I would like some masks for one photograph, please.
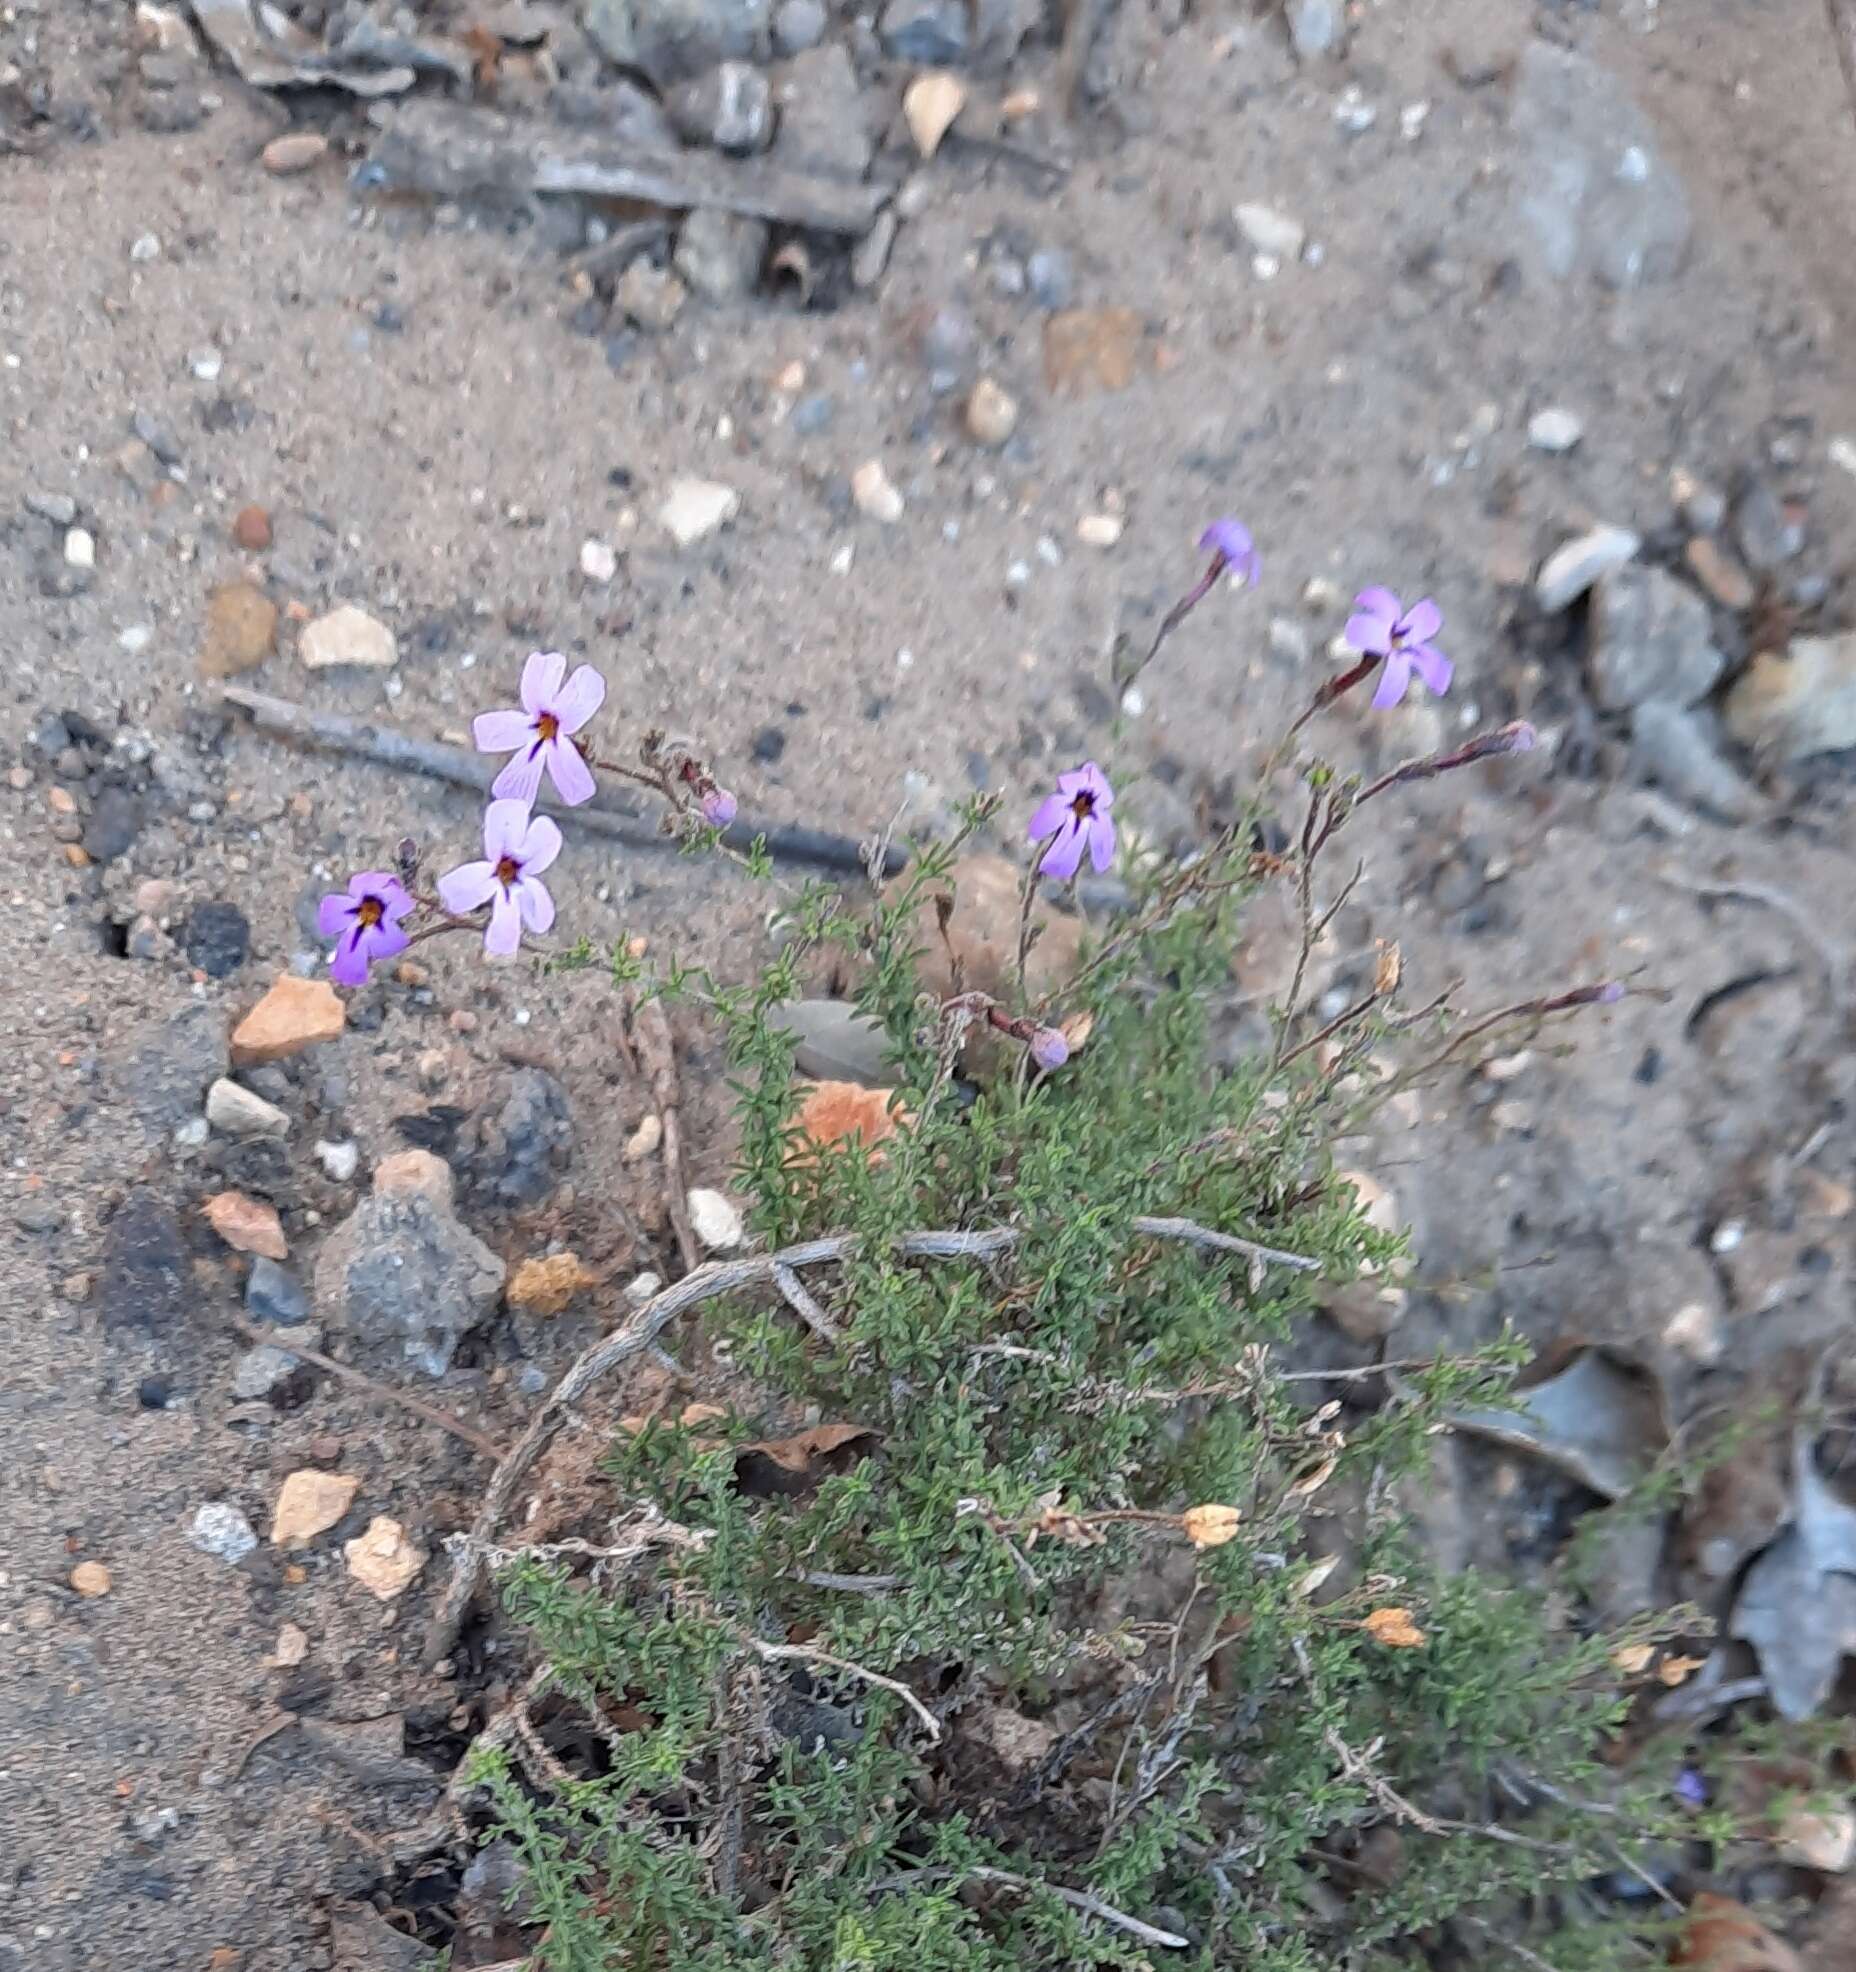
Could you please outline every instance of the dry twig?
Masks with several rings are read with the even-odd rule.
[[[667,1015],[660,1000],[654,997],[640,999],[632,995],[632,1033],[643,1065],[651,1080],[651,1100],[662,1122],[661,1148],[666,1207],[686,1273],[694,1270],[701,1264],[701,1253],[690,1222],[683,1164],[679,1113],[680,1087],[674,1044]]]
[[[872,1685],[889,1691],[903,1700],[920,1720],[932,1743],[938,1743],[942,1736],[942,1726],[926,1705],[905,1683],[871,1670],[860,1664],[803,1644],[771,1644],[744,1632],[741,1640],[763,1659],[770,1661],[794,1660],[815,1664],[845,1673]]]

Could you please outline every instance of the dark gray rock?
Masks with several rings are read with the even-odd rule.
[[[1041,248],[1031,254],[1026,264],[1026,272],[1032,295],[1040,307],[1048,311],[1057,311],[1069,307],[1074,294],[1074,277],[1068,255],[1058,248]]]
[[[315,1273],[316,1303],[323,1318],[364,1342],[390,1347],[431,1376],[443,1376],[461,1338],[491,1314],[501,1294],[506,1271],[502,1260],[446,1211],[421,1192],[368,1197],[328,1239],[319,1255]]]
[[[584,13],[585,29],[614,63],[640,70],[659,86],[696,75],[726,59],[764,57],[770,44],[771,0],[588,0]]]
[[[767,250],[770,229],[765,222],[714,208],[698,208],[684,220],[673,255],[674,269],[693,293],[710,302],[722,303],[738,300],[754,291]]]
[[[1710,612],[1705,601],[1662,569],[1631,563],[1611,570],[1600,579],[1593,592],[1588,668],[1595,699],[1606,711],[1625,711],[1655,699],[1687,708],[1708,696],[1725,667],[1726,659],[1713,643]]]
[[[293,1326],[307,1322],[310,1312],[309,1296],[302,1283],[290,1269],[267,1257],[255,1257],[246,1285],[245,1302],[247,1310],[255,1320],[281,1326]]]
[[[927,66],[949,67],[962,65],[972,50],[972,25],[967,0],[889,0],[879,19],[878,33],[884,51],[894,59]]]
[[[875,150],[862,95],[849,55],[841,44],[832,42],[794,58],[774,81],[779,120],[771,156],[780,167],[856,180],[864,178]]]
[[[1339,41],[1343,24],[1339,0],[1287,0],[1286,19],[1291,43],[1297,56],[1303,59],[1311,59],[1331,52]]]
[[[688,142],[706,144],[735,155],[746,155],[765,149],[772,139],[774,124],[771,85],[764,71],[745,63],[731,60],[671,89],[665,102],[674,129]]]
[[[134,1031],[105,1074],[110,1088],[146,1126],[170,1131],[202,1112],[207,1089],[227,1072],[229,1057],[223,1016],[215,1009],[196,1002],[166,1020],[148,1023]]]
[[[95,862],[109,862],[127,853],[142,826],[143,814],[140,799],[126,788],[108,785],[98,794],[83,833],[82,846]]]
[[[539,1069],[522,1069],[512,1077],[507,1098],[498,1114],[482,1126],[480,1148],[471,1160],[470,1177],[476,1188],[504,1204],[533,1204],[551,1193],[571,1161],[575,1133],[567,1092],[554,1077]]]
[[[159,1335],[176,1325],[185,1315],[193,1284],[178,1219],[172,1208],[153,1190],[140,1186],[129,1193],[104,1232],[99,1287],[99,1309],[105,1328],[139,1328]]]
[[[250,950],[250,925],[245,915],[236,905],[223,901],[211,901],[195,906],[186,920],[182,943],[188,962],[214,979],[227,978],[245,962]]]
[[[1757,572],[1770,573],[1795,557],[1802,551],[1805,536],[1803,525],[1788,518],[1778,496],[1765,481],[1752,479],[1741,489],[1734,508],[1734,535],[1747,566]]]
[[[882,1024],[845,1002],[830,1000],[806,1000],[785,1003],[770,1010],[769,1025],[795,1037],[795,1064],[801,1074],[822,1080],[852,1081],[871,1087],[886,1087],[894,1080],[890,1041]]]

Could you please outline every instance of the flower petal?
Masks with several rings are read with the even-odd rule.
[[[522,920],[531,931],[540,934],[549,931],[555,920],[555,906],[548,888],[538,879],[524,877],[515,888],[518,907]]]
[[[1442,626],[1444,616],[1434,599],[1426,597],[1417,602],[1402,616],[1397,625],[1398,634],[1406,641],[1414,644],[1427,642],[1435,636]]]
[[[1371,702],[1374,709],[1385,710],[1397,706],[1405,697],[1409,687],[1411,672],[1411,658],[1404,650],[1397,650],[1387,657],[1382,669],[1378,685]]]
[[[1115,799],[1114,790],[1106,774],[1092,759],[1084,764],[1082,771],[1088,792],[1093,796],[1097,810],[1101,811],[1112,807]]]
[[[1046,798],[1033,813],[1028,826],[1027,840],[1039,841],[1053,834],[1062,827],[1070,812],[1069,802],[1062,793],[1054,793]]]
[[[331,958],[330,973],[333,980],[341,985],[356,986],[364,984],[367,977],[370,958],[365,942],[369,928],[357,923],[338,943]]]
[[[1087,826],[1090,854],[1093,867],[1098,875],[1107,871],[1114,859],[1116,844],[1116,829],[1114,823],[1104,815],[1097,815]]]
[[[526,659],[521,679],[520,696],[523,707],[531,714],[537,714],[549,708],[560,687],[566,672],[567,660],[563,653],[550,651],[535,651]]]
[[[1084,832],[1073,817],[1067,817],[1065,824],[1039,863],[1040,874],[1062,881],[1072,878],[1080,865],[1084,848]]]
[[[477,715],[472,722],[473,741],[478,751],[488,753],[512,752],[527,746],[534,737],[534,719],[528,712],[511,708],[492,711]]]
[[[606,684],[600,672],[592,666],[584,664],[576,668],[563,687],[554,694],[550,707],[564,733],[572,734],[586,724],[600,709],[606,694]]]
[[[1254,543],[1250,531],[1232,516],[1222,516],[1208,525],[1199,538],[1199,547],[1217,551],[1235,568],[1243,569],[1255,560]]]
[[[388,920],[368,928],[362,943],[371,961],[376,962],[395,956],[409,947],[411,941],[410,936],[397,924]]]
[[[491,791],[497,805],[505,803],[526,808],[531,806],[539,790],[543,772],[545,742],[531,738],[522,750],[512,755],[493,781]]]
[[[490,919],[485,933],[484,944],[487,953],[500,957],[512,956],[519,949],[521,934],[521,914],[511,887],[498,884],[492,904]]]
[[[396,924],[415,909],[415,900],[398,877],[388,876],[383,884],[379,893],[384,905],[386,917]]]
[[[359,896],[347,893],[332,893],[324,896],[319,903],[317,923],[319,935],[325,939],[338,937],[346,931],[359,908]]]
[[[545,816],[538,816],[529,821],[513,852],[520,863],[524,879],[537,876],[551,866],[559,856],[562,846],[561,831],[554,821]]]
[[[1345,625],[1344,638],[1351,647],[1365,655],[1385,656],[1391,648],[1392,640],[1390,622],[1377,615],[1362,613],[1350,617]]]
[[[1354,609],[1370,616],[1383,618],[1389,626],[1397,620],[1402,612],[1402,603],[1396,594],[1383,586],[1373,585],[1356,594]]]
[[[1452,661],[1428,643],[1412,646],[1408,654],[1412,667],[1432,694],[1440,697],[1447,693],[1453,678],[1454,668]]]
[[[570,739],[560,737],[545,744],[544,761],[549,775],[562,801],[571,806],[580,805],[592,799],[596,791],[594,778],[583,757]]]
[[[466,915],[487,903],[498,888],[494,864],[489,861],[472,861],[459,866],[439,878],[437,888],[440,903],[453,917]]]
[[[528,831],[532,809],[526,800],[499,797],[487,805],[483,821],[483,845],[486,856],[493,864],[506,856],[515,858],[519,862],[523,860],[523,840]]]

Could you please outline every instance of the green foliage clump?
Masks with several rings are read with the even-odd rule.
[[[1556,1971],[1653,1963],[1657,1904],[1600,1896],[1591,1885],[1637,1871],[1675,1822],[1666,1782],[1634,1797],[1604,1762],[1624,1717],[1607,1637],[1570,1634],[1524,1593],[1430,1570],[1401,1525],[1401,1490],[1424,1479],[1428,1442],[1453,1406],[1499,1401],[1519,1351],[1436,1365],[1392,1386],[1286,1377],[1279,1360],[1328,1287],[1398,1255],[1333,1181],[1331,1147],[1359,1083],[1282,1044],[1254,1060],[1218,1060],[1210,1015],[1260,862],[1234,830],[1207,866],[1096,945],[1061,1013],[1094,1017],[1086,1048],[1058,1075],[1006,1069],[973,1091],[955,1070],[960,1036],[918,988],[921,903],[949,889],[950,851],[924,853],[900,892],[861,917],[821,890],[799,901],[785,950],[751,990],[681,974],[669,985],[702,994],[728,1036],[742,1128],[742,1181],[767,1246],[851,1232],[851,1257],[805,1277],[842,1339],[833,1347],[767,1292],[708,1311],[766,1395],[757,1419],[653,1422],[611,1455],[620,1512],[683,1531],[590,1578],[559,1556],[518,1558],[500,1585],[560,1701],[594,1723],[599,1756],[545,1783],[516,1753],[486,1755],[479,1777],[499,1831],[522,1850],[545,1971],[1018,1972],[1056,1966],[1296,1972],[1498,1962],[1510,1938]],[[860,962],[912,1124],[874,1160],[852,1151],[795,1159],[792,1039],[770,1018],[821,945]],[[740,1443],[814,1420],[869,1434],[772,1498],[742,1485]],[[985,1257],[911,1257],[906,1234],[1005,1228],[1016,1242]],[[1136,1228],[1142,1218],[1182,1220],[1314,1262],[1311,1268]],[[1208,1503],[1240,1511],[1234,1538],[1195,1548],[1180,1516]]]

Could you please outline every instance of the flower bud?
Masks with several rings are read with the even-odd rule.
[[[1035,1029],[1029,1041],[1030,1052],[1038,1067],[1048,1072],[1063,1067],[1070,1057],[1070,1042],[1058,1028],[1045,1026]]]
[[[701,797],[700,808],[705,822],[714,827],[725,828],[733,822],[739,809],[735,796],[720,786],[711,786]]]

